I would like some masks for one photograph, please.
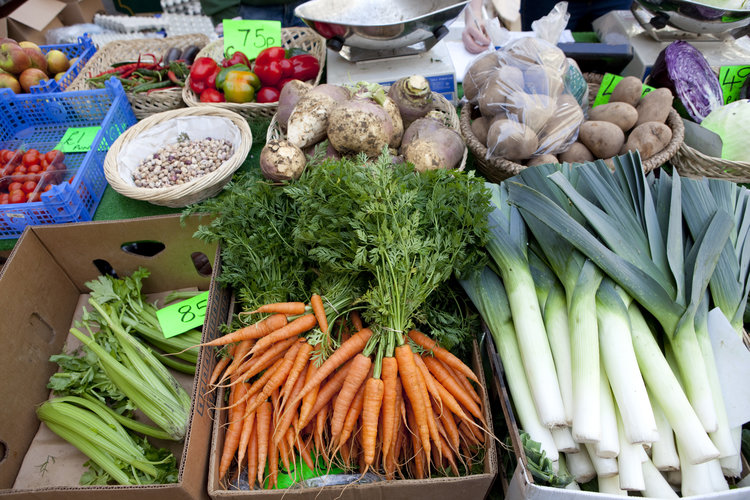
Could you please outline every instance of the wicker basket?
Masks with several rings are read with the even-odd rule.
[[[111,68],[111,64],[122,61],[136,61],[141,54],[151,53],[160,58],[170,47],[177,47],[183,49],[191,45],[203,47],[209,43],[209,38],[202,34],[192,34],[165,38],[128,40],[114,41],[99,49],[84,67],[67,90],[89,90],[95,88],[88,84],[87,79]],[[185,107],[180,88],[171,88],[145,93],[126,93],[137,119],[142,119],[155,113]]]
[[[198,108],[183,108],[155,114],[139,122],[125,132],[114,142],[106,156],[103,169],[107,180],[114,190],[127,197],[145,201],[158,205],[172,207],[183,207],[200,201],[218,194],[245,160],[252,145],[252,133],[244,117],[230,111],[212,108],[200,107]],[[161,188],[142,188],[133,186],[123,180],[118,171],[117,158],[120,152],[127,143],[154,126],[178,117],[205,117],[207,116],[228,118],[240,131],[242,140],[229,159],[214,171],[184,184]]]
[[[320,82],[325,65],[326,53],[325,40],[310,28],[281,28],[281,46],[285,48],[299,48],[308,52],[317,58],[320,63],[320,69],[316,78],[308,83],[316,85]],[[248,118],[264,117],[271,118],[275,113],[278,107],[278,103],[258,103],[254,102],[244,103],[201,103],[199,97],[190,87],[188,78],[188,82],[182,90],[182,98],[188,106],[210,106],[230,110]],[[221,61],[224,56],[223,51],[223,40],[219,39],[205,46],[199,53],[197,57],[210,57],[217,61]]]
[[[682,142],[676,154],[670,159],[670,163],[676,168],[680,175],[688,177],[704,177],[721,179],[739,183],[750,183],[750,162],[734,161],[710,156],[706,155]]]
[[[431,111],[438,111],[442,116],[442,120],[448,126],[460,133],[460,121],[455,107],[441,94],[437,93],[433,93],[433,107]],[[277,116],[275,113],[267,130],[266,139],[266,143],[274,139],[284,139],[285,135],[280,125],[277,120]],[[461,161],[457,170],[464,170],[468,155],[468,149],[465,145]],[[385,87],[386,91],[389,87]]]
[[[486,159],[487,147],[479,141],[471,129],[471,119],[477,116],[474,107],[468,102],[463,104],[461,111],[460,126],[461,132],[474,156],[477,168],[488,180],[498,183],[521,172],[527,166],[501,158],[492,158]],[[672,129],[672,138],[665,148],[648,158],[642,161],[642,166],[645,172],[653,170],[672,158],[683,143],[684,137],[684,125],[678,113],[672,109],[665,123]],[[602,81],[603,75],[587,73],[585,77],[588,84],[589,102],[593,102]]]

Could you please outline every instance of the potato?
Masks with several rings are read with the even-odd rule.
[[[471,122],[471,128],[478,141],[482,143],[482,144],[486,144],[487,136],[488,128],[489,130],[490,120],[486,117],[481,116]]]
[[[566,57],[563,51],[555,45],[551,43],[536,37],[522,37],[505,46],[505,52],[521,62],[532,64],[540,64],[557,71],[561,73],[566,63]]]
[[[638,113],[638,119],[635,126],[648,122],[654,122],[665,123],[672,107],[673,97],[671,91],[666,88],[660,88],[652,91],[641,98],[636,108]]]
[[[516,67],[508,65],[502,65],[492,75],[492,77],[496,78],[508,89],[508,93],[514,90],[520,90],[524,88],[524,72],[520,69]]]
[[[558,159],[555,155],[547,154],[541,154],[543,155],[536,156],[532,158],[527,162],[526,166],[533,166],[552,163],[558,163]]]
[[[634,107],[636,107],[641,97],[643,86],[641,80],[634,76],[629,76],[622,79],[615,87],[610,97],[610,102],[623,102],[629,104]]]
[[[528,94],[522,91],[515,91],[508,95],[506,105],[507,112],[511,120],[515,119],[517,121],[523,123],[536,132],[540,131],[551,117],[555,109],[550,98],[546,95],[536,94]]]
[[[590,120],[583,123],[580,128],[578,140],[586,146],[596,158],[608,158],[617,154],[620,150],[625,142],[625,135],[621,128],[612,123],[604,121],[594,121]]]
[[[490,75],[499,65],[497,53],[491,52],[477,57],[471,64],[466,73],[463,80],[463,86],[464,96],[470,101],[474,101],[485,82]]]
[[[631,129],[635,124],[638,119],[638,113],[635,107],[624,102],[611,102],[609,103],[600,105],[592,108],[589,113],[589,120],[598,120],[605,121],[616,124],[625,132]]]
[[[639,151],[642,159],[646,159],[652,156],[666,147],[672,137],[672,132],[669,126],[658,122],[646,122],[634,128],[628,137],[627,141],[620,152],[623,153],[629,151]]]
[[[559,154],[558,158],[560,162],[575,163],[582,163],[592,161],[596,159],[589,149],[583,144],[579,142],[574,142],[566,151]]]
[[[540,65],[532,65],[523,71],[524,81],[524,90],[530,94],[541,94],[546,95],[552,98],[556,98],[562,93],[563,84],[561,74],[556,70]]]
[[[488,149],[488,157],[501,157],[510,160],[522,160],[528,158],[537,150],[538,142],[537,135],[528,127],[523,124],[510,120],[495,120],[491,125],[488,131],[487,143]]]
[[[573,96],[569,94],[563,94],[558,98],[556,107],[552,115],[543,128],[539,133],[539,150],[546,153],[556,154],[566,150],[571,142],[574,141],[580,126],[584,119],[583,110]]]
[[[493,72],[493,75],[489,77],[479,92],[477,96],[478,105],[482,116],[491,117],[503,110],[508,94],[508,89],[499,79],[496,75],[497,72]]]

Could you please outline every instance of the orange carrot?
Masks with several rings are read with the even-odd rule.
[[[375,457],[378,425],[378,421],[384,393],[384,383],[382,379],[370,378],[365,382],[364,397],[364,405],[362,411],[362,445],[365,465],[368,467],[374,463]]]
[[[295,385],[299,376],[306,368],[309,363],[311,353],[314,347],[308,342],[304,342],[297,353],[288,377],[285,382],[280,394],[285,404],[287,398],[289,397],[289,393]],[[282,402],[282,409],[284,405]]]
[[[350,312],[349,317],[355,330],[355,333],[358,332],[364,328],[359,312],[356,310],[354,310]]]
[[[440,422],[441,422],[446,433],[448,443],[450,444],[454,451],[458,451],[460,444],[460,438],[457,425],[451,411],[443,411],[438,417]]]
[[[287,324],[287,319],[285,315],[281,314],[275,314],[246,327],[240,329],[201,345],[212,346],[219,346],[242,341],[248,339],[258,339],[282,327]]]
[[[285,354],[291,346],[295,344],[298,340],[297,338],[291,338],[277,343],[258,356],[249,359],[239,367],[236,373],[242,374],[243,378],[247,379],[259,373],[275,362],[276,358]]]
[[[445,368],[448,372],[459,384],[480,406],[482,406],[482,400],[474,389],[471,383],[462,373],[458,372],[442,361],[440,361]]]
[[[258,456],[257,475],[258,481],[262,486],[264,483],[264,472],[268,456],[269,444],[269,437],[271,428],[272,408],[271,403],[266,401],[258,408],[256,418],[257,436]]]
[[[440,408],[442,405],[441,396],[436,383],[434,379],[431,375],[421,356],[415,353],[415,362],[430,394],[439,404]]]
[[[359,353],[353,359],[349,373],[338,393],[331,420],[331,432],[334,443],[338,442],[348,410],[359,389],[367,378],[372,362],[369,357]]]
[[[248,473],[249,489],[252,490],[256,481],[257,481],[256,473],[258,466],[258,448],[257,429],[257,425],[254,425],[252,430],[248,447]]]
[[[286,433],[287,429],[289,428],[297,414],[297,408],[300,403],[299,401],[287,407],[287,411],[282,412],[280,419],[273,433],[273,439],[278,443]],[[295,385],[291,392],[293,398],[300,391],[304,383],[304,379],[301,375],[295,383]],[[306,366],[304,370],[308,370]]]
[[[314,440],[316,451],[319,453],[323,453],[327,457],[323,444],[323,436],[325,428],[325,424],[327,423],[327,418],[329,407],[331,405],[326,405],[317,413],[316,418],[314,432]]]
[[[310,440],[303,441],[298,437],[295,442],[297,448],[300,455],[309,469],[315,470],[315,464],[312,459],[310,449]]]
[[[246,412],[252,411],[258,408],[262,402],[269,398],[284,382],[291,368],[295,356],[300,347],[300,342],[295,342],[288,350],[283,358],[281,363],[268,380],[261,391],[257,394],[252,403],[247,405]],[[274,404],[274,410],[278,411],[277,404]]]
[[[382,437],[382,450],[384,457],[388,456],[394,435],[395,426],[392,421],[396,418],[396,389],[398,374],[398,363],[394,357],[384,357],[382,361],[381,376],[383,383],[382,414],[382,420],[384,423]]]
[[[482,421],[484,421],[482,413],[479,407],[471,397],[449,373],[441,363],[435,357],[425,356],[423,359],[429,370],[435,378],[437,382],[445,388],[460,403],[473,415]]]
[[[349,369],[353,360],[350,360],[332,377],[320,388],[312,410],[308,413],[307,420],[301,420],[300,425],[304,426],[329,402],[337,395],[349,373]]]
[[[286,316],[294,316],[304,314],[306,311],[306,304],[302,302],[280,302],[278,303],[272,303],[263,305],[247,314],[266,313],[273,313],[282,314]]]
[[[301,400],[300,412],[299,413],[301,422],[307,422],[308,418],[317,398],[320,387],[319,385],[312,388]],[[311,360],[308,365],[308,370],[306,374],[304,387],[307,386],[308,382],[314,377],[319,368],[318,364],[313,360]],[[299,394],[292,399],[292,405],[295,404],[294,399],[296,399]]]
[[[341,432],[338,438],[334,443],[339,448],[351,437],[354,432],[358,420],[362,412],[365,397],[364,397],[364,383],[357,391],[356,395],[348,409]]]
[[[358,353],[362,352],[367,342],[372,335],[372,331],[368,328],[364,328],[358,332],[345,342],[342,343],[339,347],[319,368],[313,377],[306,383],[298,397],[301,398],[310,390],[314,387],[319,385],[336,369]],[[305,422],[301,423],[304,427]]]
[[[243,424],[243,420],[239,418],[232,418],[225,433],[219,469],[219,479],[222,479],[228,470],[231,463],[238,448]],[[243,383],[236,386],[233,390],[234,398],[241,399],[243,394],[247,389],[247,385]],[[229,412],[229,416],[240,415],[244,410],[241,405],[232,412]]]
[[[279,449],[273,441],[269,438],[268,443],[269,450],[268,451],[268,464],[269,468],[268,487],[269,489],[274,488],[277,484],[278,471],[279,453]]]
[[[398,367],[401,378],[404,382],[403,387],[406,394],[412,407],[417,428],[413,430],[417,435],[424,449],[427,458],[430,454],[430,433],[427,418],[423,389],[419,382],[418,373],[418,369],[414,361],[414,357],[409,344],[403,344],[395,348],[395,356],[398,362]]]
[[[255,415],[255,411],[253,411],[248,414],[246,413],[244,417],[237,454],[237,459],[238,469],[242,470],[242,466],[247,450],[252,430],[254,427]]]
[[[418,479],[424,479],[424,470],[425,466],[424,459],[424,448],[417,433],[412,433],[411,444],[412,442],[413,463],[413,475]],[[407,407],[407,416],[409,427],[413,429],[419,425],[416,421],[416,417],[413,411],[413,407],[409,404]]]
[[[224,373],[224,378],[230,376],[241,364],[255,341],[254,339],[247,339],[241,341],[235,345],[234,353],[232,362],[227,368]]]
[[[246,403],[247,400],[256,395],[267,382],[281,364],[282,359],[279,359],[268,369],[251,385],[245,394],[243,394],[242,399],[237,401],[232,402],[229,406],[225,407],[225,409],[232,409],[241,403]]]
[[[237,345],[233,344],[228,349],[226,356],[221,357],[212,371],[211,375],[208,382],[208,385],[211,386],[218,380],[223,371],[229,364],[232,360],[236,346]]]
[[[437,424],[434,418],[434,415],[430,397],[424,378],[420,370],[417,368],[416,372],[419,385],[424,390],[422,391],[426,413],[426,418],[430,435],[434,448],[437,448],[437,456],[441,459],[437,461],[438,465],[442,460],[442,455],[441,444],[438,432]],[[420,357],[414,352],[414,358],[418,358]],[[416,365],[416,359],[415,360],[415,367]]]
[[[481,384],[471,368],[466,365],[458,358],[447,350],[439,346],[436,341],[430,338],[426,335],[416,330],[411,330],[408,335],[416,344],[433,353],[433,355],[457,371],[464,374],[468,378],[476,383]]]
[[[310,299],[310,304],[320,329],[324,333],[328,334],[328,322],[323,302],[321,296],[317,294],[313,294]]]
[[[295,337],[302,333],[309,331],[317,324],[317,320],[313,314],[307,314],[298,318],[278,329],[259,339],[251,349],[251,353],[261,352],[278,342],[285,340],[291,337]]]

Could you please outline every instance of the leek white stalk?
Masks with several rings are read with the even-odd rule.
[[[604,477],[611,477],[618,474],[618,469],[617,460],[614,458],[604,458],[596,455],[593,443],[587,443],[584,445],[587,450],[592,464],[596,472],[597,477],[601,478]]]
[[[556,283],[550,290],[544,306],[544,322],[558,377],[558,381],[565,411],[566,418],[571,425],[573,414],[572,410],[573,402],[572,371],[570,337],[568,321],[567,304],[564,290],[560,283]]]
[[[681,464],[681,492],[683,497],[709,494],[714,492],[714,488],[711,470],[710,461],[698,464],[692,464],[683,451],[686,444],[678,437],[677,446]]]
[[[628,496],[628,492],[620,487],[620,482],[619,475],[615,473],[615,475],[603,477],[598,477],[598,489],[599,493],[612,495],[617,496]]]
[[[558,462],[558,475],[562,476],[568,475],[573,476],[568,469],[565,457],[565,454],[560,454]],[[565,489],[572,490],[581,490],[580,486],[575,479],[569,483],[565,487]]]
[[[553,440],[556,447],[560,452],[573,453],[579,451],[579,446],[573,438],[570,427],[555,427],[550,429]]]
[[[742,466],[741,454],[720,459],[722,469],[725,475],[729,477],[741,477],[743,467]],[[741,441],[742,427],[738,427],[730,428],[730,433],[733,439],[733,442],[737,445],[737,449],[740,449]]]
[[[601,434],[600,440],[595,443],[593,447],[597,456],[604,458],[616,458],[620,452],[620,442],[615,405],[609,382],[602,366],[600,370],[600,382],[599,386],[600,394],[600,412]]]
[[[568,316],[570,337],[573,391],[573,414],[572,431],[574,439],[580,443],[596,443],[601,437],[600,392],[600,382],[596,375],[600,370],[598,330],[596,319],[595,293],[603,277],[593,262],[587,260],[583,267],[569,304]]]
[[[643,493],[643,497],[665,499],[675,499],[680,498],[651,460],[647,459],[641,463],[643,474],[645,487]]]
[[[679,470],[680,465],[674,438],[674,433],[663,411],[649,391],[649,395],[654,413],[658,431],[658,439],[651,444],[651,460],[656,468],[661,471]]]
[[[581,446],[579,452],[575,453],[568,453],[564,454],[567,467],[570,473],[578,483],[586,483],[592,480],[596,475],[596,471],[585,446]]]
[[[658,438],[657,428],[653,412],[634,351],[630,331],[630,322],[626,307],[612,283],[610,279],[604,279],[597,292],[597,303],[596,308],[599,327],[599,341],[602,363],[623,421],[628,443],[650,443]]]
[[[617,419],[620,452],[617,457],[618,467],[619,485],[623,490],[634,491],[641,491],[645,490],[645,481],[642,468],[643,448],[642,444],[636,444],[628,442],[624,429],[623,421],[618,411]]]
[[[723,474],[720,462],[719,460],[713,460],[707,463],[714,491],[717,492],[729,490],[729,486],[727,481]]]

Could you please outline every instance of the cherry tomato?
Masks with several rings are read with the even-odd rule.
[[[28,194],[29,193],[33,192],[36,188],[37,186],[37,182],[31,180],[27,180],[29,181],[24,182],[21,188],[22,191]]]
[[[41,193],[39,192],[32,192],[27,194],[27,202],[37,202],[41,201]]]
[[[266,86],[261,88],[256,95],[256,101],[259,103],[264,103],[277,102],[279,98],[280,92],[276,87],[270,87]]]
[[[13,158],[14,152],[10,150],[4,149],[0,151],[0,162],[4,163],[8,163]]]
[[[42,192],[46,192],[50,190],[52,188],[52,184],[46,184],[42,190]]]
[[[279,61],[285,59],[286,55],[286,51],[281,47],[268,47],[259,53],[255,61],[255,65],[265,65],[271,62],[275,61]]]
[[[12,191],[9,193],[9,197],[8,202],[12,204],[19,203],[23,203],[25,202],[27,197],[25,192],[24,194],[24,192],[20,190],[15,190],[17,191]]]
[[[19,190],[23,189],[22,188],[22,182],[19,182],[15,181],[17,182],[12,182],[8,187],[8,191],[11,192]]]
[[[16,167],[13,172],[13,175],[22,175],[27,173],[27,167],[23,165],[20,165]]]
[[[28,167],[32,165],[39,164],[41,160],[40,160],[38,151],[32,149],[27,151],[23,156],[22,160],[24,166]]]
[[[27,169],[27,173],[36,174],[41,172],[42,170],[42,165],[40,164],[36,164],[29,166]],[[46,159],[41,161],[46,162]]]
[[[46,159],[44,159],[42,160],[39,166],[40,168],[40,172],[43,172],[47,170],[50,164]]]
[[[9,193],[0,193],[0,204],[8,204],[9,202]]]
[[[64,158],[64,153],[58,150],[54,149],[46,153],[44,156],[48,164],[52,164],[55,159],[59,160],[57,161],[62,161]]]

